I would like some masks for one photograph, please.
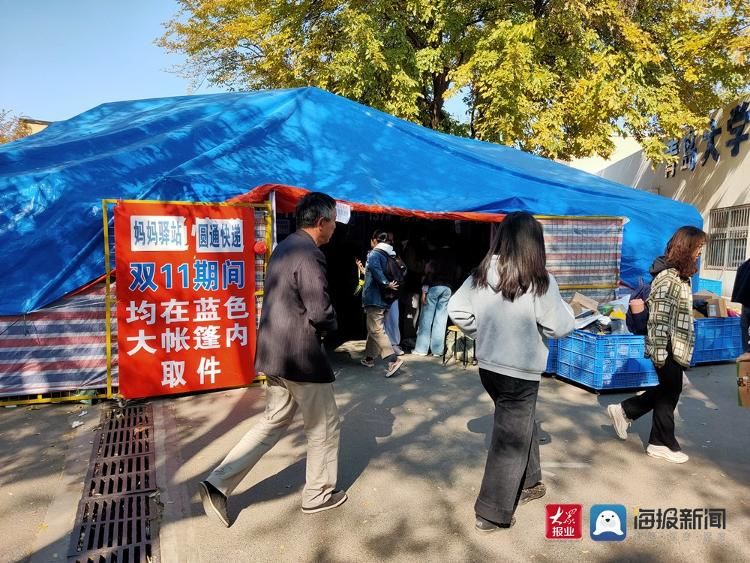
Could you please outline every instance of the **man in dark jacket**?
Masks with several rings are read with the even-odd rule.
[[[739,267],[737,271],[733,288],[732,297],[733,302],[742,304],[741,320],[742,342],[742,347],[743,353],[738,360],[745,361],[750,360],[750,342],[749,344],[750,335],[750,260],[747,260]]]
[[[265,414],[256,426],[251,428],[220,464],[199,486],[205,513],[228,527],[227,498],[262,456],[274,446],[291,423],[297,411],[301,410],[308,444],[306,480],[302,501],[302,512],[313,513],[337,507],[347,500],[346,492],[336,489],[340,425],[333,387],[334,375],[322,343],[322,336],[337,327],[336,316],[328,292],[325,257],[319,247],[330,240],[335,229],[336,201],[325,194],[313,192],[307,195],[299,202],[296,212],[298,230],[279,244],[270,258],[265,285],[266,289],[259,328],[255,364],[256,372],[267,377]]]

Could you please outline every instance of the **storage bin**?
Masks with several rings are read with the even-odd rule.
[[[659,383],[653,364],[649,358],[644,357],[645,343],[643,335],[615,334],[599,335],[584,331],[578,330],[558,341],[558,357],[556,373],[560,376],[595,390],[627,389],[653,386]]]
[[[545,371],[545,373],[556,373],[557,368],[558,346],[558,341],[555,339],[548,339],[548,346],[549,352],[547,364]]]
[[[728,317],[724,318],[710,318],[696,319],[694,324],[695,330],[695,347],[692,359],[691,365],[710,362],[734,361],[742,352],[742,344],[741,323],[739,317]]]

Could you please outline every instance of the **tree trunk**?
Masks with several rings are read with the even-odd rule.
[[[448,88],[447,71],[445,71],[440,74],[433,76],[433,96],[429,106],[430,116],[430,127],[433,129],[438,130],[443,119],[444,96]]]

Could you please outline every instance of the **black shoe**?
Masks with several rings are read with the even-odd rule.
[[[531,487],[523,489],[521,493],[519,501],[519,505],[523,505],[529,502],[540,498],[546,495],[546,486],[541,481],[535,485]]]
[[[200,495],[204,511],[210,518],[220,521],[225,527],[229,527],[230,523],[227,511],[227,497],[208,481],[200,481]]]
[[[497,524],[481,517],[477,515],[475,523],[475,529],[482,533],[490,533],[502,529],[507,529],[513,526],[516,522],[516,518],[512,517],[510,524]]]
[[[343,504],[348,498],[346,492],[338,490],[334,490],[328,500],[314,507],[302,507],[302,512],[308,514],[315,513],[335,508]]]

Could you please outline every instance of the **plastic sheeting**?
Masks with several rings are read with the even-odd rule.
[[[56,122],[41,133],[0,147],[0,244],[3,266],[0,316],[34,311],[104,273],[101,204],[103,198],[215,201],[230,199],[262,184],[275,183],[328,192],[336,198],[372,205],[429,211],[469,211],[502,213],[523,209],[545,215],[603,215],[627,217],[622,253],[621,278],[635,285],[676,228],[684,224],[703,225],[694,207],[635,190],[515,149],[437,133],[312,87],[301,89],[179,97],[104,104],[64,122]]]
[[[106,387],[107,362],[106,349],[105,289],[103,283],[98,283],[78,294],[61,299],[43,310],[26,316],[0,318],[0,397],[40,394],[91,389],[100,389]],[[117,372],[116,324],[113,310],[111,325],[114,336],[113,343],[113,386],[118,386]]]

